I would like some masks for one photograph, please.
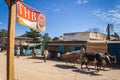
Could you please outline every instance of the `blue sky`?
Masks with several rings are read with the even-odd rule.
[[[108,23],[113,23],[114,25],[114,30],[119,33],[120,33],[120,27],[119,29],[120,21],[120,0],[23,0],[23,4],[24,3],[30,6],[39,11],[44,13],[46,16],[46,31],[51,37],[60,36],[64,34],[65,33],[78,32],[82,32],[90,30],[90,28],[99,28],[99,29],[101,33],[106,33],[106,27]],[[8,8],[4,0],[0,0],[0,29],[7,29],[8,21]],[[25,33],[25,31],[29,31],[29,28],[18,24],[17,22],[16,24],[16,36],[17,36],[21,35]],[[45,33],[43,32],[39,32],[43,34]]]

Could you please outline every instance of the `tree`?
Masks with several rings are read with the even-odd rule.
[[[21,36],[32,38],[33,38],[34,41],[40,41],[41,40],[41,36],[43,35],[39,34],[41,33],[33,29],[30,29],[30,33],[29,31],[25,31],[27,32]]]
[[[7,33],[8,31],[4,29],[1,29],[0,32],[0,37],[7,37]]]
[[[45,33],[42,37],[44,43],[48,42],[52,39],[51,38],[48,33]]]
[[[51,38],[48,33],[45,33],[42,37],[43,40],[42,40],[44,47],[44,49],[48,49],[48,43],[51,39]]]

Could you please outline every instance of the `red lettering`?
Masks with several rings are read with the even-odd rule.
[[[39,12],[36,11],[31,9],[20,2],[17,3],[18,9],[18,15],[23,18],[33,22],[37,21],[37,19]]]

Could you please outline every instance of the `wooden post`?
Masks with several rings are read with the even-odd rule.
[[[16,7],[15,0],[10,0],[10,5],[8,6],[9,8],[9,17],[8,30],[8,36],[7,40],[8,38],[7,45],[7,80],[15,80],[14,73],[14,39],[15,31],[16,17]]]

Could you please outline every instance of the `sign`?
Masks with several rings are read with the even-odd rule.
[[[39,12],[40,11],[35,10],[28,6],[19,1],[17,3],[17,19],[18,23],[23,25],[26,26],[27,26],[36,30],[46,31],[45,30],[46,23],[45,20],[45,15],[44,14]]]

